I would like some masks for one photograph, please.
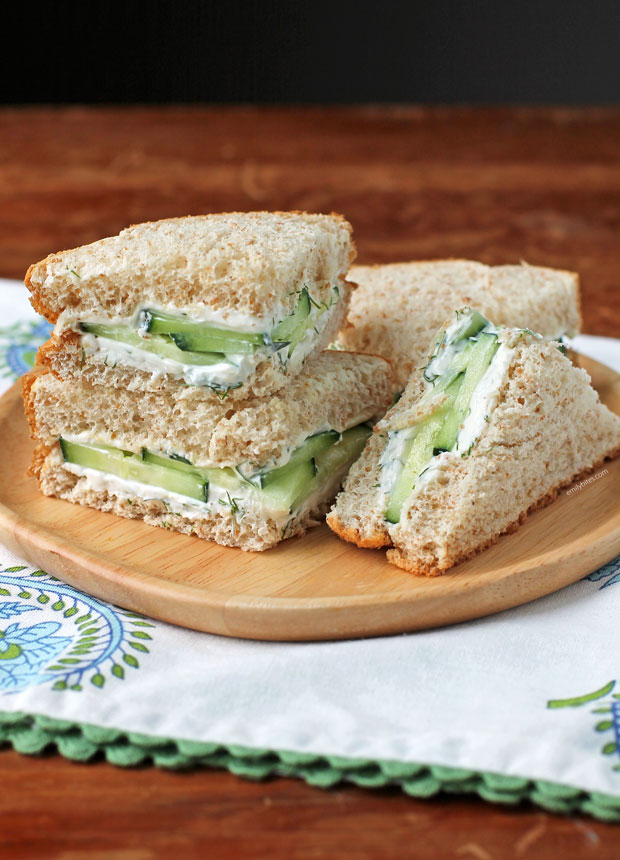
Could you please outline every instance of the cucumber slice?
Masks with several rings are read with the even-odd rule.
[[[464,418],[474,391],[490,364],[499,346],[496,334],[482,332],[478,336],[471,353],[463,381],[455,403],[455,409],[461,413],[461,422]]]
[[[344,432],[339,441],[319,453],[315,458],[316,474],[314,478],[307,486],[304,491],[294,502],[292,508],[294,510],[329,481],[334,476],[338,476],[341,482],[353,463],[360,455],[372,431],[367,425],[359,425]]]
[[[65,461],[114,475],[125,480],[133,480],[204,502],[208,501],[208,482],[199,471],[183,471],[143,460],[141,455],[123,451],[105,446],[96,446],[73,443],[61,438],[59,442]]]
[[[118,325],[105,325],[85,323],[81,323],[81,330],[99,337],[120,342],[144,351],[156,354],[164,358],[191,365],[210,365],[223,362],[231,363],[223,353],[204,353],[181,351],[173,341],[162,335],[155,335],[147,337],[142,337],[135,331],[128,326]]]
[[[276,509],[285,510],[292,510],[297,499],[305,495],[306,489],[316,475],[316,462],[312,459],[304,462],[293,463],[267,473],[262,480],[262,494]]]
[[[310,460],[337,442],[341,434],[334,430],[330,430],[312,436],[307,438],[301,446],[294,450],[287,465]]]
[[[414,488],[417,479],[421,472],[433,456],[433,451],[437,447],[436,440],[443,424],[444,417],[441,413],[430,417],[420,426],[416,435],[412,437],[407,446],[405,463],[390,495],[390,501],[384,517],[389,523],[396,523],[400,521],[402,506]]]
[[[273,499],[274,486],[278,494],[278,500],[293,513],[309,498],[316,492],[320,491],[335,474],[342,479],[355,459],[360,455],[368,438],[372,432],[371,428],[364,424],[350,429],[340,434],[332,431],[309,438],[307,451],[321,437],[337,437],[338,441],[333,441],[316,454],[312,460],[300,463],[289,462],[286,466],[266,475],[263,481],[263,492]],[[322,446],[330,439],[321,438]]]
[[[461,313],[459,323],[454,332],[451,333],[449,343],[455,343],[463,339],[473,337],[479,333],[489,322],[481,313],[475,310]]]
[[[298,334],[301,328],[301,324],[305,322],[310,315],[311,307],[311,302],[308,289],[305,286],[301,291],[295,310],[287,318],[283,320],[274,327],[271,332],[271,341],[281,343],[290,342],[294,336]]]
[[[142,458],[144,462],[183,473],[189,473],[201,476],[203,480],[220,488],[237,492],[243,483],[252,483],[242,477],[231,468],[204,468],[195,466],[185,459],[177,456],[169,456],[152,452],[142,448]]]
[[[265,343],[257,344],[239,340],[223,339],[219,339],[206,334],[201,335],[170,333],[170,338],[179,349],[184,352],[210,353],[214,352],[225,353],[232,355],[239,354],[253,354],[260,348],[265,347]]]
[[[189,319],[167,314],[163,312],[147,309],[141,313],[140,320],[141,329],[150,333],[159,334],[179,335],[172,338],[179,348],[188,351],[211,352],[251,353],[264,346],[266,342],[265,336],[261,333],[248,333],[212,326]]]
[[[460,410],[456,408],[456,402],[463,384],[465,374],[461,373],[451,383],[446,390],[446,394],[448,399],[443,408],[445,416],[441,427],[434,441],[434,453],[441,451],[448,451],[452,449],[456,443],[461,419],[461,414]]]

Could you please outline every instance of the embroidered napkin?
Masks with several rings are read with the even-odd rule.
[[[154,621],[85,595],[0,548],[0,739],[23,753],[36,753],[54,743],[64,756],[84,761],[102,751],[110,762],[124,766],[145,761],[176,768],[197,764],[221,767],[254,779],[273,774],[296,775],[324,788],[344,779],[369,788],[396,783],[412,796],[425,797],[441,791],[474,792],[492,802],[515,803],[525,798],[554,811],[582,810],[607,820],[620,820],[620,557],[571,587],[528,605],[465,624],[408,635],[354,641],[295,644],[242,641],[193,632]],[[23,287],[0,280],[0,386],[4,389],[33,363],[37,345],[48,337],[49,326],[30,309]],[[580,336],[575,348],[620,369],[620,341]],[[584,486],[574,503],[588,505],[588,485]]]

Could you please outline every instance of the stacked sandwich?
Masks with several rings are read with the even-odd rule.
[[[37,446],[31,468],[45,494],[244,549],[263,550],[317,522],[371,433],[371,421],[386,411],[394,388],[390,364],[380,357],[323,350],[337,334],[348,309],[350,286],[344,278],[355,255],[350,226],[342,217],[288,213],[240,213],[167,220],[134,226],[111,238],[51,256],[30,268],[26,279],[34,305],[55,327],[51,340],[39,351],[40,368],[24,380],[24,403]]]

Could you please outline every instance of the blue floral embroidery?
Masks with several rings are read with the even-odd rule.
[[[584,578],[590,581],[597,582],[601,580],[607,580],[599,587],[602,589],[617,583],[620,582],[620,556]]]
[[[72,638],[53,635],[63,626],[58,622],[44,622],[28,627],[22,627],[17,623],[10,624],[4,631],[0,630],[0,691],[13,690],[54,678],[53,673],[45,673],[46,665],[64,651],[72,642]]]
[[[156,627],[138,614],[116,608],[75,590],[42,571],[27,572],[25,565],[0,570],[0,618],[12,621],[5,627],[0,626],[0,693],[13,693],[34,685],[51,683],[53,689],[80,691],[85,680],[101,689],[110,677],[123,680],[128,669],[139,669],[141,656],[149,654],[148,642],[153,638],[148,630]],[[54,613],[54,620],[41,620],[39,613],[44,610]]]
[[[19,322],[5,328],[0,329],[0,378],[14,379],[20,376],[34,366],[37,348],[49,339],[52,327],[46,320],[40,317],[37,321]]]

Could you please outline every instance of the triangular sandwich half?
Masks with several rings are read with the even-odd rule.
[[[300,213],[257,212],[219,214],[172,219],[132,226],[115,236],[51,256],[29,268],[26,279],[34,307],[55,325],[53,337],[39,350],[38,363],[49,366],[56,375],[126,389],[177,390],[188,385],[201,387],[205,393],[235,401],[276,392],[301,371],[306,360],[328,345],[340,329],[348,304],[351,286],[344,280],[355,251],[350,224],[341,216]]]
[[[368,266],[354,265],[348,277],[358,285],[351,298],[346,327],[340,332],[339,341],[346,349],[382,355],[392,362],[400,391],[404,388],[412,372],[424,364],[435,332],[456,309],[465,306],[475,308],[497,324],[528,328],[550,338],[575,335],[580,327],[578,276],[571,272],[527,265],[490,266],[467,260],[440,260]]]
[[[620,418],[602,404],[585,371],[576,367],[564,356],[562,345],[526,330],[495,327],[476,311],[464,308],[440,334],[425,370],[414,373],[401,399],[378,424],[360,459],[353,466],[327,522],[340,537],[363,547],[394,546],[387,554],[390,562],[417,574],[437,575],[495,542],[499,536],[518,527],[528,512],[553,500],[560,489],[620,451]]]
[[[360,453],[371,431],[370,421],[383,414],[392,400],[393,379],[389,363],[382,358],[326,350],[279,395],[241,403],[233,410],[227,402],[203,396],[201,389],[188,387],[177,393],[127,390],[59,379],[47,370],[24,377],[24,401],[33,436],[38,442],[31,471],[38,479],[43,493],[162,527],[249,550],[263,550],[316,524],[331,503],[350,465]]]

